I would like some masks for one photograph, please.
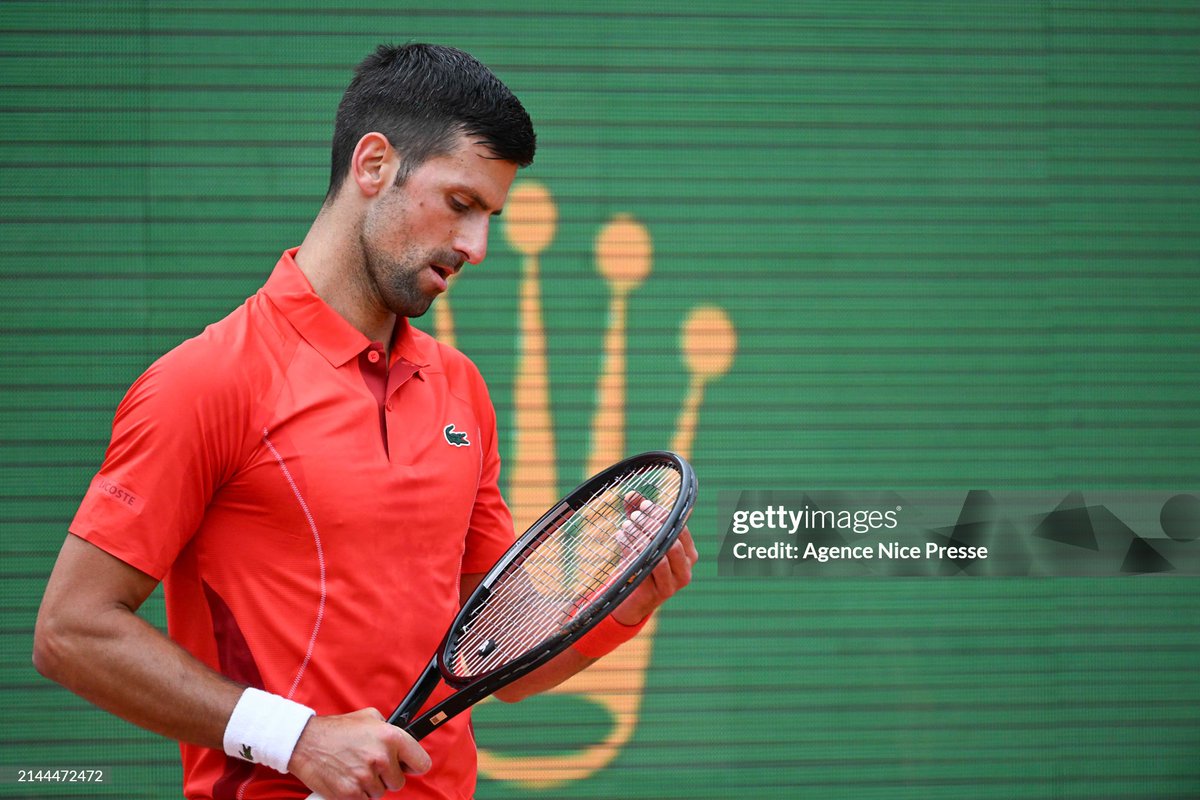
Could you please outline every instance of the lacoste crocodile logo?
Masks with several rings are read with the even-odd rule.
[[[455,424],[450,424],[445,427],[443,431],[445,438],[448,443],[457,447],[469,446],[470,442],[467,438],[467,434],[464,432],[454,431]]]
[[[253,755],[251,746],[243,744],[241,748],[240,755],[243,759],[250,762],[254,762],[255,760]]]

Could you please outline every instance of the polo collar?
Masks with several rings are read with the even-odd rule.
[[[302,337],[333,366],[340,368],[374,344],[320,298],[294,260],[299,246],[284,252],[262,290]],[[404,359],[419,369],[426,369],[433,361],[420,345],[407,318],[398,317],[391,348],[391,363]]]

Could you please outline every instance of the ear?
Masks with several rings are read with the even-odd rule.
[[[356,183],[363,197],[375,197],[394,182],[399,164],[398,156],[386,137],[380,132],[371,132],[363,136],[359,141],[352,155],[350,167],[350,178]]]

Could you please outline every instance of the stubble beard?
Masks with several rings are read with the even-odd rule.
[[[414,318],[425,315],[435,297],[421,290],[420,275],[427,268],[429,260],[414,247],[407,247],[397,259],[375,244],[372,225],[369,221],[360,232],[360,244],[363,255],[364,267],[362,278],[365,284],[364,288],[382,307],[399,316]]]
[[[412,318],[420,317],[427,312],[435,297],[424,292],[420,286],[420,275],[427,266],[427,260],[410,250],[406,251],[401,259],[394,259],[380,252],[368,244],[365,254],[367,275],[383,305],[396,315]]]

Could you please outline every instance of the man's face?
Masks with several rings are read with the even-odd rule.
[[[448,154],[432,157],[411,172],[401,186],[390,185],[367,210],[361,235],[368,287],[383,307],[400,316],[415,317],[424,314],[436,296],[447,289],[447,281],[465,262],[476,264],[485,258],[491,218],[502,209],[518,165],[494,158],[486,147],[460,137],[458,146]]]

